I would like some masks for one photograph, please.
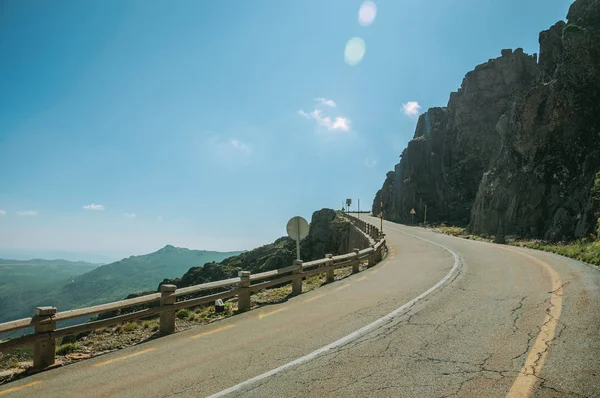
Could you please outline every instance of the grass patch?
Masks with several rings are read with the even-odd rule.
[[[3,352],[0,358],[0,369],[15,368],[19,366],[19,362],[27,362],[32,360],[33,356],[33,345],[16,348]]]
[[[66,355],[66,354],[75,352],[81,349],[81,345],[78,343],[68,343],[60,345],[56,349],[56,354],[61,355]]]
[[[139,326],[136,322],[129,322],[123,326],[123,331],[126,332],[131,332],[136,330],[140,327]]]
[[[437,226],[432,228],[433,231],[436,232],[449,235],[456,236],[460,236],[467,235],[467,233],[466,229],[461,227],[455,226],[450,226],[440,225],[442,226]]]
[[[190,315],[193,314],[191,311],[185,308],[184,309],[180,309],[176,314],[177,318],[181,319],[185,319],[188,318],[189,320]]]
[[[580,240],[576,241],[563,243],[552,243],[541,241],[524,241],[512,243],[513,245],[551,252],[565,256],[580,261],[596,265],[600,265],[600,242],[588,240]]]

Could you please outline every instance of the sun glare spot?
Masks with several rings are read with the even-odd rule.
[[[365,1],[361,6],[359,10],[359,23],[364,26],[368,26],[372,24],[376,16],[377,12],[377,8],[374,2],[370,1]]]
[[[357,65],[361,61],[364,56],[366,49],[365,42],[360,38],[356,37],[349,40],[346,45],[345,50],[345,62],[351,65]]]

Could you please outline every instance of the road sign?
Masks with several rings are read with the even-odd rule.
[[[416,213],[415,209],[413,207],[410,212],[411,215],[415,215]]]
[[[347,200],[346,198],[346,205],[348,209],[349,212],[350,208],[350,207],[352,203],[352,199],[348,198]]]
[[[300,241],[308,236],[309,230],[309,225],[307,221],[303,217],[299,216],[295,216],[290,219],[287,224],[286,229],[289,237],[296,240],[297,255],[297,259],[300,259]]]
[[[292,218],[288,221],[286,229],[289,237],[296,240],[301,240],[308,236],[309,230],[309,224],[303,217],[297,216]]]

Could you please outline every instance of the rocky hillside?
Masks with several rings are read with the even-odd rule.
[[[290,266],[296,258],[296,246],[295,241],[287,237],[282,237],[272,243],[217,262],[208,263],[201,267],[192,267],[181,278],[171,279],[165,279],[162,283],[176,284],[179,288],[233,277],[237,276],[239,270],[246,270],[255,273],[267,271]],[[301,241],[301,256],[304,261],[309,261],[322,258],[329,253],[336,255],[346,253],[355,248],[363,249],[369,246],[368,238],[359,232],[344,218],[331,209],[323,209],[313,213],[308,237]]]
[[[560,22],[540,34],[540,56],[524,54],[522,49],[502,51],[502,56],[480,65],[467,74],[458,92],[452,93],[447,107],[430,109],[420,117],[414,137],[402,154],[400,163],[389,173],[373,204],[373,212],[379,213],[382,201],[384,218],[409,223],[411,208],[415,208],[421,220],[426,204],[428,221],[467,224],[473,233],[493,235],[513,234],[556,240],[569,239],[593,231],[596,222],[590,191],[596,174],[600,169],[600,0],[577,0],[571,7],[566,22]]]

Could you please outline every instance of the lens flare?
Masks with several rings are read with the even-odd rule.
[[[349,40],[346,45],[344,54],[345,58],[345,62],[351,65],[356,65],[361,62],[364,56],[366,49],[365,43],[360,37],[356,37]]]
[[[361,6],[359,10],[359,23],[364,26],[368,26],[372,24],[376,16],[377,12],[377,8],[374,2],[370,1],[365,1]]]

